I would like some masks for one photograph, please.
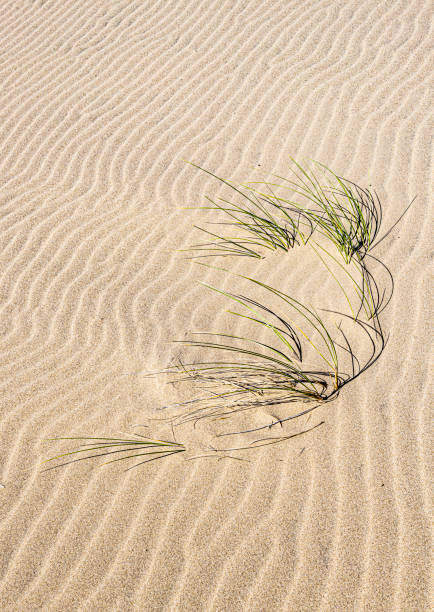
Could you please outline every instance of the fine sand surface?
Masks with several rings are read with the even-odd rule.
[[[318,0],[285,1],[95,0],[3,0],[0,4],[0,348],[1,461],[0,490],[0,612],[132,611],[426,611],[430,610],[432,477],[430,425],[430,333],[429,280],[433,151],[430,141],[432,42],[430,1]],[[383,320],[390,342],[377,364],[309,418],[271,430],[270,435],[295,433],[325,421],[312,431],[277,445],[238,454],[249,461],[175,456],[125,472],[121,462],[100,469],[96,459],[41,474],[41,461],[70,446],[42,439],[62,435],[119,436],[121,432],[171,437],[170,428],[149,421],[165,403],[179,399],[177,388],[143,373],[166,367],[186,350],[170,342],[196,330],[239,330],[237,320],[227,323],[227,303],[196,283],[197,278],[219,284],[219,272],[198,268],[173,251],[195,242],[200,213],[182,210],[220,192],[217,181],[183,162],[188,159],[222,176],[242,181],[256,177],[258,170],[288,175],[290,154],[300,160],[315,158],[348,178],[376,189],[384,205],[384,228],[388,229],[416,194],[417,199],[396,230],[376,251],[394,274],[395,294]],[[333,304],[339,291],[323,270],[294,252],[256,262],[233,261],[233,270],[258,271],[274,285],[320,304]],[[181,428],[175,434],[198,454],[216,439],[213,423]],[[243,424],[263,425],[287,414],[282,406],[276,412],[265,407],[243,417]],[[224,421],[214,427],[230,430],[231,423]]]

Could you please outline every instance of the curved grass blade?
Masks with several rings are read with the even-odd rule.
[[[145,451],[138,454],[128,455],[106,462],[109,463],[120,460],[124,460],[133,458],[137,456],[152,455],[161,455],[153,458],[160,458],[186,450],[184,445],[174,442],[160,440],[108,438],[103,438],[84,436],[77,436],[75,437],[66,437],[50,438],[49,440],[55,441],[66,440],[92,440],[92,443],[82,444],[83,448],[63,453],[42,462],[46,463],[83,453],[89,453],[93,451],[103,450],[104,452],[93,454],[89,454],[46,468],[41,471],[47,471],[80,461],[121,453],[143,450]]]

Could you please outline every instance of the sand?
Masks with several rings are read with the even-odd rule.
[[[273,611],[424,611],[430,609],[432,487],[429,352],[430,189],[432,185],[430,70],[433,62],[430,2],[280,1],[51,1],[2,1],[0,9],[0,238],[1,566],[0,611]],[[209,458],[186,461],[182,454],[125,472],[122,462],[101,468],[91,460],[41,474],[41,461],[66,447],[42,439],[65,435],[120,436],[119,432],[172,435],[147,419],[179,391],[161,380],[144,377],[145,372],[165,367],[183,352],[170,342],[195,329],[223,329],[226,305],[196,283],[196,279],[218,281],[217,273],[198,269],[174,251],[195,241],[199,213],[181,210],[219,192],[217,181],[183,162],[187,159],[233,180],[249,180],[259,170],[287,175],[290,157],[318,159],[346,177],[376,189],[384,205],[384,228],[391,225],[415,195],[417,199],[398,227],[376,252],[394,273],[395,294],[383,320],[390,340],[378,363],[307,420],[278,430],[287,435],[324,421],[322,425],[298,438],[242,455],[249,461]],[[333,298],[336,288],[319,269],[289,264],[288,256],[272,259],[268,280],[293,286],[303,296]],[[199,448],[213,442],[213,424],[177,433]],[[265,408],[250,416],[254,424],[272,422],[273,410]],[[237,272],[248,264],[234,262]]]

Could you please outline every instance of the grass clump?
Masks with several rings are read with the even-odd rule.
[[[202,349],[209,349],[216,354],[230,357],[208,361],[197,361],[182,364],[170,372],[179,374],[179,381],[196,383],[206,393],[203,397],[188,401],[179,406],[183,413],[175,421],[175,425],[198,421],[204,418],[221,418],[258,407],[295,403],[314,403],[318,405],[336,398],[343,387],[351,382],[375,363],[385,348],[386,339],[378,320],[370,323],[346,314],[328,311],[321,314],[311,307],[283,292],[255,279],[240,275],[234,275],[251,283],[254,288],[263,290],[283,305],[286,314],[282,315],[268,305],[250,297],[221,290],[205,284],[210,289],[226,297],[241,308],[241,312],[229,310],[230,314],[248,321],[251,325],[251,332],[249,336],[221,333],[195,332],[203,338],[181,341],[185,346]],[[362,353],[355,348],[350,336],[365,337],[370,348]],[[313,410],[304,408],[282,421],[296,418]],[[269,340],[260,341],[254,327],[264,330]],[[340,323],[334,322],[337,316]]]
[[[345,262],[349,263],[356,254],[360,261],[373,246],[382,222],[382,206],[377,194],[338,175],[321,163],[315,162],[322,175],[320,179],[313,171],[303,168],[293,159],[292,179],[272,175],[281,182],[251,182],[239,186],[197,166],[196,167],[217,179],[233,192],[234,199],[220,198],[213,200],[207,197],[208,205],[196,209],[214,211],[219,214],[223,213],[224,220],[211,223],[235,230],[235,235],[214,232],[197,227],[213,240],[193,245],[190,249],[194,257],[207,257],[240,255],[259,258],[263,257],[263,249],[288,251],[296,246],[306,245],[314,233],[319,232],[337,248]],[[291,192],[288,196],[279,195],[282,190]]]
[[[195,226],[206,237],[206,241],[194,244],[187,250],[191,259],[236,256],[261,260],[269,250],[287,252],[296,247],[310,247],[329,276],[337,282],[349,308],[348,313],[316,308],[255,278],[219,269],[246,283],[254,292],[254,297],[205,285],[209,289],[225,297],[236,309],[228,312],[251,327],[245,336],[228,333],[195,332],[193,339],[181,342],[188,347],[213,352],[213,359],[184,363],[164,371],[182,382],[193,382],[201,391],[201,396],[175,405],[180,413],[172,421],[172,427],[205,419],[218,419],[263,406],[298,403],[309,405],[274,423],[294,419],[313,411],[316,407],[337,397],[343,387],[355,380],[378,360],[386,346],[387,338],[382,328],[381,315],[393,295],[393,277],[387,267],[371,252],[392,231],[409,207],[384,235],[379,238],[383,215],[381,203],[376,193],[338,175],[321,163],[314,162],[315,171],[305,169],[293,159],[290,178],[272,176],[278,182],[259,182],[237,185],[193,164],[228,187],[232,197],[207,198],[207,205],[198,208],[213,213],[212,229]],[[121,454],[104,463],[109,463],[147,456],[131,467],[187,451],[185,446],[175,442],[146,439],[137,439],[99,438],[81,437],[56,439],[87,441],[79,449],[59,455],[47,461],[69,459],[61,465],[101,456]],[[229,435],[266,429],[267,426],[219,435]],[[352,288],[352,295],[344,286],[342,276]],[[368,349],[359,349],[361,337]]]

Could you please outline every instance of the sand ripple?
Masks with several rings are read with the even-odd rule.
[[[421,612],[430,609],[429,594],[432,507],[429,351],[429,197],[432,175],[430,73],[433,57],[429,26],[432,8],[428,1],[368,2],[311,0],[295,2],[140,1],[25,1],[2,1],[0,11],[0,415],[1,427],[0,598],[2,611],[131,610],[299,611],[396,610]],[[125,473],[116,465],[101,470],[91,463],[39,474],[40,461],[54,452],[42,438],[67,434],[112,435],[126,431],[167,400],[168,388],[140,373],[164,366],[179,353],[169,342],[192,329],[220,329],[227,316],[195,281],[199,271],[173,252],[192,242],[195,216],[179,207],[201,203],[204,193],[217,194],[218,185],[182,162],[186,158],[233,179],[246,180],[256,168],[286,173],[288,155],[319,159],[344,175],[377,188],[384,203],[386,228],[416,193],[419,199],[378,253],[395,273],[395,297],[385,319],[390,341],[379,363],[309,421],[326,423],[305,436],[249,455],[250,462],[171,459]],[[270,281],[287,275],[300,291],[335,291],[319,271],[286,270],[284,261],[270,272]],[[205,270],[202,278],[218,278]]]

